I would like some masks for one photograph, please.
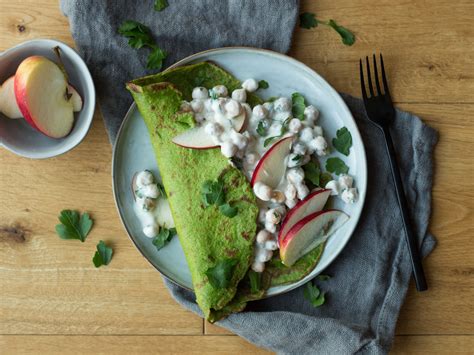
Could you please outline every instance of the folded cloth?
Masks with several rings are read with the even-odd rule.
[[[390,348],[399,311],[405,297],[411,275],[411,266],[395,192],[381,133],[367,120],[362,102],[345,94],[343,97],[355,118],[365,144],[369,169],[368,189],[362,217],[349,243],[338,257],[323,273],[333,276],[329,281],[320,282],[321,288],[328,293],[323,307],[315,308],[303,297],[303,287],[286,294],[250,303],[245,312],[232,315],[217,323],[255,344],[281,353],[303,354],[387,353]],[[117,34],[118,26],[127,19],[137,20],[150,28],[160,46],[169,53],[165,66],[193,53],[215,47],[243,45],[266,48],[285,53],[289,50],[292,35],[299,11],[299,0],[215,0],[173,0],[163,12],[153,12],[153,1],[132,2],[123,0],[83,1],[61,0],[62,11],[69,19],[73,37],[80,53],[88,64],[96,83],[99,102],[109,136],[113,143],[122,120],[132,101],[124,86],[125,82],[144,75],[148,51],[129,48],[126,39]],[[411,213],[423,255],[427,255],[434,247],[436,241],[427,231],[430,212],[433,171],[433,152],[437,139],[437,133],[412,114],[398,111],[392,130]],[[166,285],[179,303],[196,313],[200,313],[193,294],[165,280]]]

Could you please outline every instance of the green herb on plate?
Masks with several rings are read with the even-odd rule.
[[[303,156],[304,155],[298,155],[300,154],[296,155],[291,159],[291,160],[298,163],[302,160]]]
[[[296,92],[292,94],[292,111],[293,117],[297,118],[301,120],[305,120],[304,119],[305,101],[304,97],[303,97],[300,93]]]
[[[352,138],[351,134],[347,128],[343,127],[337,131],[336,134],[336,138],[333,138],[332,143],[335,149],[341,153],[347,156],[350,154],[350,149],[352,145]]]
[[[158,234],[153,239],[152,244],[156,247],[157,251],[161,249],[168,244],[177,233],[175,228],[172,228],[168,229],[164,227],[161,227]]]
[[[315,186],[315,187],[320,186],[320,174],[321,172],[319,167],[313,160],[302,166],[305,176],[305,180],[308,180],[311,184]]]
[[[219,208],[220,212],[225,216],[229,218],[232,218],[236,216],[238,212],[238,210],[237,208],[232,206],[228,203],[226,203],[219,206]]]
[[[347,174],[349,170],[349,168],[341,159],[337,157],[335,157],[327,159],[326,164],[326,170],[329,172],[337,174],[335,175]]]
[[[262,119],[258,124],[256,130],[257,133],[262,137],[266,135],[266,125],[264,121]]]
[[[103,265],[107,265],[111,262],[113,252],[112,248],[108,247],[101,239],[97,246],[96,245],[97,250],[94,255],[92,260],[95,267],[97,268]]]
[[[166,0],[155,0],[154,5],[155,12],[156,11],[160,12],[163,11],[167,6],[168,8],[168,1]]]
[[[260,80],[258,83],[258,89],[265,89],[269,88],[269,86],[268,82],[264,80]]]
[[[250,282],[250,285],[251,293],[254,294],[261,290],[261,273],[258,273],[252,270],[250,270],[248,274]]]
[[[319,186],[323,188],[325,188],[326,184],[333,179],[331,174],[327,172],[323,172],[325,173],[321,173],[319,178],[320,184]]]
[[[305,12],[305,13],[300,14],[300,27],[307,29],[315,28],[320,24],[333,28],[341,37],[343,44],[350,46],[355,43],[355,37],[353,33],[348,29],[342,26],[338,25],[335,21],[331,19],[327,21],[318,20],[314,13]]]
[[[205,273],[212,287],[217,288],[226,288],[230,283],[233,275],[233,271],[239,260],[233,259],[225,259],[218,262],[215,266],[208,269]]]
[[[225,203],[224,189],[224,185],[223,181],[219,179],[220,180],[214,181],[208,180],[203,183],[201,191],[201,197],[205,207],[215,204],[219,206]]]
[[[71,210],[62,210],[58,218],[61,223],[55,227],[57,233],[61,239],[77,239],[84,242],[91,229],[93,225],[93,221],[90,217],[90,215],[86,212],[81,215],[77,211]]]

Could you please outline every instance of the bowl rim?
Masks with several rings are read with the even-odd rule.
[[[331,94],[341,106],[352,118],[355,124],[355,132],[350,132],[359,139],[362,145],[362,158],[363,174],[365,182],[359,192],[359,200],[362,201],[361,206],[356,215],[350,217],[356,218],[356,223],[348,232],[349,236],[344,243],[340,245],[336,254],[332,259],[322,267],[321,272],[327,267],[335,261],[352,237],[358,225],[365,204],[367,191],[367,157],[363,140],[356,122],[349,108],[341,96],[332,85],[327,82],[323,77],[310,67],[296,59],[285,54],[266,49],[246,46],[230,46],[228,47],[222,47],[206,50],[192,54],[178,61],[166,68],[163,72],[188,64],[191,61],[209,53],[230,50],[238,50],[262,52],[266,54],[281,57],[313,75],[326,84]],[[119,215],[121,223],[126,231],[129,238],[140,253],[148,262],[155,269],[167,280],[176,285],[190,291],[195,292],[187,286],[167,275],[152,262],[141,249],[132,236],[131,232],[128,228],[118,202],[118,188],[115,183],[115,167],[116,163],[119,139],[123,133],[125,125],[129,120],[133,111],[137,109],[135,102],[132,102],[123,119],[117,132],[112,151],[112,162],[111,166],[112,174],[112,187],[115,205]],[[316,277],[319,273],[312,275],[316,267],[299,281],[286,285],[285,289],[270,293],[266,292],[262,299],[268,298],[289,292],[309,281]]]
[[[90,129],[95,112],[96,102],[96,92],[94,82],[91,74],[85,62],[76,49],[61,41],[53,39],[43,38],[38,38],[36,39],[28,40],[18,44],[4,51],[0,51],[0,58],[8,53],[22,48],[31,46],[35,44],[39,44],[44,45],[48,43],[53,47],[56,46],[66,47],[69,53],[67,54],[73,61],[79,75],[85,79],[86,83],[85,87],[89,95],[88,100],[90,104],[88,108],[88,112],[80,113],[85,115],[84,123],[85,131],[74,140],[65,145],[60,149],[54,147],[46,152],[38,153],[34,151],[27,151],[14,148],[0,140],[0,147],[4,148],[9,151],[19,156],[32,159],[45,159],[55,157],[66,153],[73,149],[83,141]],[[84,92],[83,94],[84,98],[86,96]]]

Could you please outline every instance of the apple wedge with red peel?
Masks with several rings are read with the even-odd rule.
[[[274,189],[278,186],[286,171],[287,164],[286,160],[290,152],[292,141],[293,143],[293,135],[280,140],[271,146],[258,162],[251,179],[251,185],[254,186],[256,182],[260,182]]]
[[[295,224],[287,233],[280,244],[280,257],[284,265],[288,266],[292,266],[303,256],[327,240],[329,236],[342,226],[350,217],[343,212],[338,210],[328,210],[313,213],[307,216]]]
[[[306,198],[298,202],[293,208],[289,210],[282,223],[278,237],[279,243],[282,243],[283,238],[292,227],[298,222],[307,216],[316,212],[321,211],[324,207],[331,193],[331,190],[326,189],[323,189],[312,192]]]
[[[15,119],[23,117],[21,112],[16,101],[14,90],[14,76],[11,76],[1,85],[0,90],[0,112],[4,113],[8,118]]]
[[[83,100],[81,96],[75,88],[70,84],[68,84],[68,92],[71,96],[70,99],[72,103],[74,112],[78,112],[82,110],[83,104]]]
[[[220,145],[216,145],[211,135],[205,132],[205,125],[192,128],[176,136],[172,140],[172,142],[180,146],[185,148],[198,149],[205,149],[216,148]],[[245,124],[246,118],[246,114],[245,110],[242,110],[242,113],[232,119],[233,123],[233,127],[237,132],[241,131]]]
[[[19,66],[15,75],[14,86],[16,100],[23,116],[30,125],[46,135],[55,138],[62,138],[69,134],[72,129],[74,121],[73,108],[73,103],[66,94],[68,84],[64,73],[57,64],[46,58],[41,56],[33,56],[25,59]]]

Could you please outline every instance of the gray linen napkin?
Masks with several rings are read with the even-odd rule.
[[[399,311],[405,297],[411,275],[411,267],[385,150],[380,132],[367,121],[361,100],[343,95],[356,120],[365,144],[369,170],[368,190],[363,215],[351,240],[336,261],[324,271],[333,277],[319,286],[327,292],[326,305],[315,309],[303,298],[303,287],[273,298],[249,303],[246,311],[229,317],[217,323],[255,344],[281,353],[302,354],[386,353],[390,348]],[[168,65],[188,55],[208,48],[236,45],[242,45],[266,48],[281,52],[288,52],[299,9],[298,0],[200,0],[172,0],[168,8],[159,13],[153,11],[153,1],[131,2],[123,1],[61,0],[61,8],[70,21],[72,33],[79,51],[86,61],[94,77],[106,126],[112,143],[124,115],[132,102],[123,84],[130,79],[147,74],[145,67],[147,51],[137,51],[129,47],[126,40],[117,34],[117,28],[126,19],[138,20],[151,28],[158,42],[169,54],[165,64]],[[437,139],[437,133],[412,114],[398,111],[392,131],[398,154],[407,195],[412,209],[411,213],[423,254],[427,255],[434,248],[435,240],[427,231],[430,213],[433,166],[432,155]],[[179,303],[200,315],[192,293],[165,280],[166,285]]]

